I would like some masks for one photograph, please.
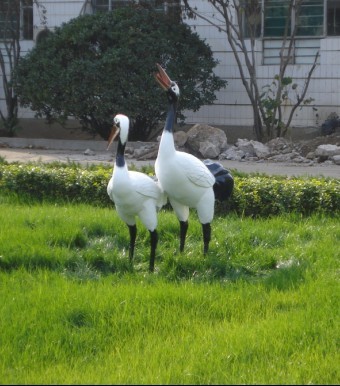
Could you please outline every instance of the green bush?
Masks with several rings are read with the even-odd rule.
[[[0,165],[0,187],[2,192],[12,192],[17,194],[31,197],[38,200],[60,200],[74,202],[83,202],[97,204],[97,205],[108,204],[110,201],[106,191],[107,184],[112,173],[112,168],[103,168],[99,167],[94,170],[85,168],[50,166],[46,165],[20,164]]]
[[[236,178],[234,191],[229,204],[231,210],[235,210],[237,213],[254,216],[264,216],[275,215],[283,213],[294,212],[300,213],[306,215],[317,212],[330,214],[339,212],[340,206],[340,181],[335,179],[313,178],[306,178],[258,177],[249,177]]]
[[[233,193],[229,201],[221,203],[216,202],[216,213],[223,215],[231,212],[235,212],[240,215],[253,216],[267,216],[293,212],[309,215],[313,213],[338,214],[340,207],[340,180],[336,179],[316,178],[291,178],[237,174],[233,172],[235,184]],[[0,163],[0,188],[2,193],[14,193],[19,196],[28,197],[38,200],[52,201],[56,200],[87,203],[103,206],[111,204],[106,190],[108,182],[112,174],[112,166],[94,166],[84,167],[74,164],[15,164]],[[140,170],[153,176],[153,168],[145,167]]]
[[[19,97],[21,105],[35,111],[37,116],[62,122],[69,117],[73,117],[80,121],[85,129],[106,139],[111,131],[113,115],[122,111],[131,118],[130,140],[147,140],[165,118],[167,102],[165,94],[157,84],[154,78],[157,62],[165,67],[172,78],[177,81],[181,90],[181,96],[177,111],[180,119],[184,119],[184,110],[196,111],[203,105],[212,104],[216,99],[216,92],[226,86],[227,82],[213,73],[218,62],[214,58],[210,46],[205,42],[183,22],[174,22],[171,18],[150,8],[139,5],[117,8],[110,12],[81,15],[60,26],[21,58],[14,75],[16,92]]]

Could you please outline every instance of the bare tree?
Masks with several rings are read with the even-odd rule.
[[[21,53],[21,45],[20,43],[22,38],[31,38],[30,34],[33,30],[33,4],[37,7],[42,25],[46,24],[46,9],[40,4],[38,0],[0,0],[0,68],[6,109],[0,109],[0,116],[2,125],[9,136],[14,136],[18,126],[18,99],[13,86],[13,73],[20,59]],[[25,19],[26,25],[22,24]]]
[[[290,22],[290,15],[293,9],[297,15],[303,0],[289,0],[289,5],[280,53],[279,73],[275,76],[273,83],[264,90],[259,84],[256,71],[257,65],[255,52],[256,40],[259,36],[262,20],[262,0],[207,0],[216,13],[213,18],[199,12],[198,8],[190,6],[191,0],[183,0],[185,6],[184,11],[186,16],[190,18],[200,18],[227,35],[228,42],[237,64],[242,82],[252,106],[254,121],[254,132],[258,141],[265,141],[276,136],[284,136],[287,132],[295,111],[302,103],[309,104],[313,99],[305,99],[310,80],[317,63],[318,53],[316,55],[301,91],[297,93],[297,86],[287,74],[287,67],[291,60],[296,35],[297,23],[291,32],[288,27]],[[296,99],[293,104],[288,119],[283,123],[282,105],[288,97],[288,86],[295,92]],[[245,35],[245,26],[248,31]]]

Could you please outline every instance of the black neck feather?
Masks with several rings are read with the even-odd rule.
[[[173,129],[176,117],[177,102],[171,102],[169,105],[168,111],[165,124],[164,130],[168,131],[169,132],[173,132]]]
[[[119,139],[117,148],[116,159],[116,165],[119,167],[123,167],[125,164],[125,159],[124,155],[126,143],[124,144],[123,145],[120,139]]]

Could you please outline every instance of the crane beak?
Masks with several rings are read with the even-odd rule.
[[[171,85],[171,80],[163,68],[157,63],[156,65],[158,69],[158,72],[154,75],[156,80],[165,91],[167,91]]]
[[[109,148],[112,143],[119,133],[119,128],[115,125],[113,125],[110,135],[108,139],[107,151],[108,149],[109,151]]]

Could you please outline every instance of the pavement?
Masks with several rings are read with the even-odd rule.
[[[72,140],[50,139],[14,138],[0,137],[0,157],[10,163],[15,162],[53,162],[78,163],[83,165],[98,164],[113,165],[116,148],[116,142],[108,152],[106,149],[106,142],[98,140]],[[242,161],[220,160],[219,162],[228,169],[248,173],[263,173],[269,175],[297,176],[316,177],[326,177],[340,179],[340,166],[328,162],[320,163],[306,164],[282,162],[256,161]],[[155,160],[137,160],[133,158],[127,158],[127,164],[139,167],[146,165],[154,165]],[[129,142],[127,146],[137,148],[146,144],[142,142]]]

